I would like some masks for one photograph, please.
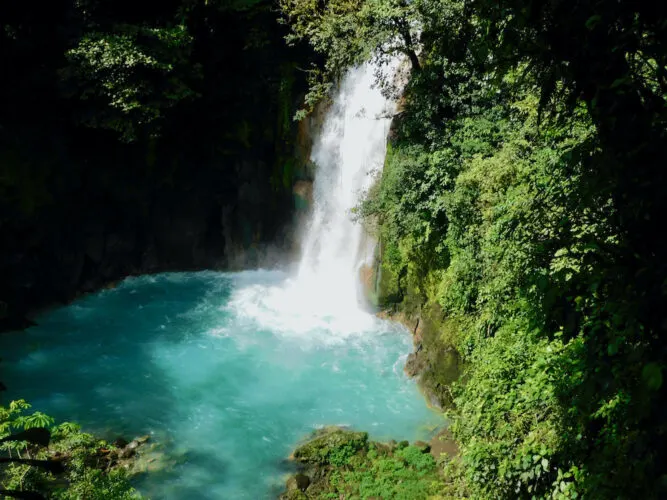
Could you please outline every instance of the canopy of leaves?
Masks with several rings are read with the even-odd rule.
[[[409,57],[416,72],[420,68],[416,53],[418,46],[418,27],[416,23],[416,3],[403,0],[369,0],[361,2],[350,0],[334,0],[323,2],[315,0],[279,0],[284,22],[290,26],[291,32],[287,39],[291,44],[305,39],[324,59],[321,65],[314,64],[309,70],[310,80],[310,91],[305,100],[306,110],[310,110],[315,102],[327,96],[334,81],[348,68],[360,64],[373,57],[385,63],[398,54],[403,54]],[[297,114],[297,119],[304,116],[304,112]]]

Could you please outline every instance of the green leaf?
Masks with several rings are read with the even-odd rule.
[[[618,344],[615,342],[613,342],[609,344],[607,350],[609,356],[611,356],[615,355],[618,351]]]
[[[642,379],[644,382],[651,390],[656,391],[662,386],[663,379],[661,367],[656,363],[650,363],[645,365],[642,371]]]

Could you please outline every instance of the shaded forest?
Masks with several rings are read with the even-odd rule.
[[[0,59],[4,68],[0,91],[0,306],[5,328],[24,325],[23,315],[33,307],[69,299],[81,291],[90,291],[129,274],[172,269],[225,268],[256,265],[266,256],[268,247],[289,248],[293,182],[300,174],[293,160],[297,127],[291,119],[305,91],[304,73],[296,69],[311,58],[308,48],[286,47],[274,4],[262,1],[170,1],[152,5],[127,2],[58,0],[40,8],[14,1],[1,7]]]

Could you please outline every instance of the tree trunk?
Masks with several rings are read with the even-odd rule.
[[[421,66],[417,55],[414,48],[414,42],[410,30],[409,25],[405,19],[400,19],[395,21],[398,28],[399,33],[403,39],[405,46],[404,52],[409,58],[414,72],[417,72],[421,70]]]
[[[411,62],[413,71],[418,73],[421,69],[420,63],[418,58],[414,50],[410,49],[409,48],[406,52]]]

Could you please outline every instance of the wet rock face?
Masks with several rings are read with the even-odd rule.
[[[426,369],[424,357],[419,355],[418,351],[408,354],[404,369],[405,373],[410,377],[416,377],[420,374]]]
[[[292,190],[295,200],[295,206],[297,210],[308,210],[312,206],[313,200],[313,182],[308,180],[298,180],[294,185]]]
[[[433,408],[444,409],[453,406],[453,401],[450,389],[452,383],[458,380],[464,368],[462,359],[454,347],[443,338],[443,332],[446,328],[439,308],[425,307],[416,314],[408,314],[403,311],[394,312],[389,310],[378,313],[379,317],[399,322],[408,328],[412,334],[414,351],[408,355],[404,369],[406,375],[416,379],[428,402]]]
[[[290,246],[293,203],[291,187],[278,192],[270,184],[270,165],[257,159],[240,162],[237,176],[253,177],[253,181],[237,179],[236,170],[231,166],[227,181],[215,178],[192,181],[192,185],[177,185],[159,188],[130,186],[113,188],[136,190],[131,199],[115,200],[91,193],[88,197],[69,198],[29,218],[3,225],[3,236],[0,244],[0,331],[19,329],[30,324],[23,320],[27,313],[44,305],[68,301],[80,293],[90,292],[129,275],[174,270],[247,268],[258,265],[270,249]]]

